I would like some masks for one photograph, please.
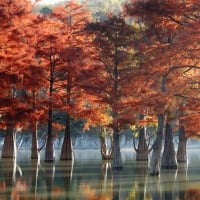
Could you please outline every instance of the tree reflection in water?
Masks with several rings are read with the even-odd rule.
[[[135,200],[135,199],[139,200],[143,200],[147,198],[149,196],[147,192],[147,188],[148,170],[148,162],[146,161],[136,161],[135,172],[136,175],[134,181],[133,179],[133,184],[129,193],[127,200]]]
[[[79,190],[81,198],[81,199],[88,200],[113,200],[115,199],[115,195],[119,196],[119,187],[115,188],[116,187],[116,183],[114,187],[114,178],[115,179],[120,177],[116,177],[112,170],[111,161],[107,160],[103,160],[101,166],[100,183],[101,181],[100,186],[102,188],[99,188],[100,192],[89,184],[90,183],[84,182],[83,181],[80,185]],[[114,188],[117,190],[115,192],[113,189]],[[117,185],[118,187],[118,184]]]
[[[176,192],[175,194],[176,188],[176,180],[177,170],[175,169],[168,169],[166,170],[162,170],[164,171],[160,173],[162,173],[160,177],[161,181],[161,188],[162,194],[162,198],[166,200],[169,199],[173,200],[174,198],[175,200]]]
[[[73,177],[73,169],[74,161],[70,160],[66,161],[61,161],[59,167],[60,168],[59,173],[57,170],[57,176],[62,177],[63,185],[63,187],[57,185],[56,189],[55,186],[53,191],[54,193],[54,197],[57,196],[57,197],[61,196],[61,197],[65,196],[64,200],[65,199],[66,200],[70,199],[70,187]]]
[[[55,170],[55,163],[46,163],[42,166],[37,160],[32,160],[30,165],[26,164],[23,171],[17,164],[15,159],[2,159],[0,167],[0,200],[51,200],[55,200],[66,196],[66,192],[65,189],[69,188],[70,183],[72,178],[73,162],[64,163],[64,165],[62,168],[61,173],[65,183],[64,188],[59,185],[55,184],[54,180]],[[69,189],[68,192],[69,194]],[[69,198],[64,198],[67,199]]]
[[[70,186],[73,174],[73,161],[61,161],[61,163],[59,163],[59,169],[57,173],[57,177],[59,174],[59,183],[62,179],[62,185],[59,185],[55,183],[55,172],[56,168],[55,167],[55,163],[45,163],[45,177],[47,189],[47,194],[48,198],[46,199],[51,200],[58,199],[62,197],[66,200],[70,199]],[[60,178],[61,176],[61,180]]]
[[[102,187],[101,185],[102,194],[106,194],[111,197],[113,192],[113,175],[111,161],[107,160],[103,160],[105,161],[102,161],[101,168],[101,175]]]
[[[184,162],[179,162],[178,167],[178,169],[176,178],[176,182],[178,182],[178,195],[177,199],[180,200],[186,200],[184,199],[185,193],[184,187],[185,188],[187,188],[188,181],[187,180],[187,174],[188,164]]]
[[[0,187],[1,192],[0,199],[7,199],[18,200],[20,195],[20,193],[24,193],[27,189],[27,185],[25,181],[24,181],[22,177],[22,173],[21,168],[17,165],[16,160],[17,159],[10,158],[8,159],[2,159],[1,162],[1,167],[2,175],[4,175],[0,178],[2,178],[0,182]]]
[[[31,179],[31,187],[32,185],[31,189],[32,187],[31,192],[33,193],[35,197],[37,196],[38,188],[38,177],[40,164],[39,160],[35,159],[37,160],[31,160],[31,176],[32,174]]]
[[[177,170],[161,170],[160,176],[149,176],[148,162],[141,161],[133,162],[133,161],[125,163],[123,170],[119,171],[113,170],[110,161],[105,161],[101,163],[101,161],[85,162],[75,162],[73,167],[73,162],[69,161],[57,161],[54,163],[38,163],[37,161],[19,162],[20,168],[14,159],[1,159],[0,166],[0,200],[62,200],[144,200],[199,200],[200,192],[199,160],[195,157],[196,162],[190,162],[188,166],[184,163],[179,163]]]
[[[50,163],[45,163],[44,168],[45,172],[46,188],[47,186],[46,190],[47,189],[46,193],[47,191],[47,196],[48,198],[46,199],[50,200],[52,199],[53,187],[54,178],[55,172],[55,164],[52,162],[48,162]]]
[[[184,197],[186,198],[183,200],[199,200],[200,198],[200,189],[188,189],[190,190],[186,191]]]

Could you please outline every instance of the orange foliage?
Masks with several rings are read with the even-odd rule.
[[[65,196],[65,192],[64,189],[58,186],[54,186],[52,189],[51,193],[51,197],[54,198],[64,197]]]
[[[0,192],[6,192],[6,185],[5,181],[1,181],[0,184]]]
[[[176,1],[168,0],[160,1],[154,0],[142,1],[134,1],[134,0],[129,3],[125,4],[125,10],[128,16],[139,19],[141,31],[144,36],[139,46],[140,50],[138,54],[141,59],[140,64],[141,66],[140,73],[143,77],[143,81],[147,82],[146,87],[146,93],[142,92],[143,97],[141,100],[141,104],[148,108],[149,113],[157,113],[161,112],[167,114],[167,120],[183,119],[189,136],[194,136],[199,133],[199,111],[198,113],[199,107],[195,100],[199,101],[199,84],[198,84],[200,65],[198,56],[199,54],[199,30],[199,19],[198,15],[200,7],[200,2],[195,0],[185,1]]]
[[[72,117],[76,119],[84,119],[85,123],[85,129],[98,124],[105,124],[108,119],[104,109],[105,105],[96,94],[90,94],[84,87],[89,83],[92,87],[92,83],[87,79],[87,75],[91,74],[94,79],[94,75],[92,73],[97,64],[96,59],[97,52],[93,43],[92,38],[94,38],[85,31],[85,27],[90,19],[90,14],[84,5],[70,1],[63,6],[60,6],[55,8],[52,13],[52,17],[63,22],[67,25],[68,37],[66,38],[64,47],[60,53],[60,73],[63,75],[56,80],[55,87],[59,89],[59,91],[56,95],[56,101],[59,102],[58,98],[62,99],[58,108],[68,113]]]
[[[137,120],[137,113],[148,114],[154,116],[160,113],[165,113],[169,121],[177,118],[184,119],[185,128],[191,136],[197,134],[200,127],[193,122],[199,121],[199,110],[200,106],[198,102],[200,96],[199,77],[200,63],[199,59],[200,23],[198,15],[200,6],[199,0],[182,1],[162,0],[132,1],[124,6],[128,16],[140,19],[140,30],[134,28],[125,22],[125,18],[108,15],[106,20],[99,22],[91,23],[86,27],[87,23],[92,19],[85,6],[71,1],[62,6],[55,7],[50,15],[44,16],[32,12],[32,5],[30,0],[13,0],[11,5],[9,1],[1,1],[0,6],[0,50],[0,85],[2,89],[0,100],[0,127],[6,127],[8,123],[17,124],[26,124],[27,129],[34,119],[45,124],[49,119],[48,112],[49,108],[58,113],[65,112],[74,118],[85,119],[86,123],[85,128],[89,128],[90,125],[104,125],[117,126],[120,130],[128,124],[134,124]],[[148,119],[148,121],[139,121],[138,124],[154,123],[154,120]],[[60,129],[63,125],[56,125],[55,129]]]
[[[27,184],[24,182],[20,180],[18,180],[15,185],[16,186],[12,188],[11,198],[14,200],[18,200],[22,198],[20,198],[21,196],[20,192],[21,193],[26,192],[28,188],[27,189]]]
[[[80,187],[80,192],[83,196],[83,197],[88,199],[86,200],[109,200],[113,198],[112,193],[110,192],[105,193],[101,194],[97,194],[96,190],[90,187],[89,185],[85,184],[81,184]]]
[[[108,106],[102,107],[102,111],[106,113],[112,120],[107,121],[107,125],[118,128],[118,130],[122,129],[133,120],[134,116],[133,105],[132,107],[129,103],[129,107],[127,106],[131,99],[132,100],[134,95],[133,92],[129,92],[133,89],[132,85],[134,74],[134,70],[136,67],[136,63],[131,59],[134,57],[133,46],[133,42],[136,34],[135,29],[126,24],[124,18],[112,15],[108,15],[106,19],[99,22],[91,23],[87,26],[87,29],[93,39],[95,47],[94,51],[98,52],[97,53],[95,58],[96,64],[96,68],[92,69],[87,73],[85,75],[89,82],[85,84],[85,89],[86,93],[89,93],[99,97],[101,104]]]
[[[190,189],[187,191],[186,192],[184,196],[184,199],[187,200],[198,200],[200,195],[200,190],[198,189]]]
[[[29,98],[28,91],[37,90],[44,86],[40,85],[43,83],[40,78],[41,70],[36,70],[39,69],[38,63],[35,59],[35,49],[33,48],[34,44],[35,33],[35,23],[38,18],[37,15],[32,13],[32,6],[31,1],[27,0],[21,0],[17,1],[13,0],[11,4],[9,1],[4,1],[0,3],[1,11],[1,19],[0,17],[1,25],[0,32],[1,50],[0,54],[1,60],[0,74],[2,74],[0,84],[2,91],[0,100],[1,114],[1,126],[6,126],[11,123],[14,126],[20,123],[25,124],[29,121],[33,120],[34,114],[34,106],[33,99]],[[38,72],[38,76],[33,76],[35,72]]]

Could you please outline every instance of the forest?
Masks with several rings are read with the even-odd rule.
[[[120,149],[120,135],[127,129],[132,130],[135,151],[137,160],[148,160],[151,152],[150,165],[150,175],[158,175],[161,168],[177,168],[177,162],[187,162],[186,142],[188,138],[199,138],[200,130],[200,58],[200,0],[175,1],[171,0],[160,1],[156,0],[131,0],[120,4],[114,9],[110,9],[94,12],[87,4],[71,0],[50,8],[46,7],[39,10],[37,5],[38,1],[34,2],[27,0],[5,0],[0,2],[0,84],[1,88],[0,103],[0,129],[4,139],[1,158],[16,158],[16,135],[25,132],[31,133],[32,140],[31,149],[31,159],[38,159],[41,148],[45,148],[45,162],[54,162],[54,141],[58,134],[63,134],[63,142],[60,156],[60,160],[74,160],[73,149],[71,137],[74,133],[71,128],[71,123],[80,120],[83,124],[83,131],[95,128],[99,135],[102,159],[112,160],[112,169],[119,170],[123,168]],[[45,130],[45,141],[42,147],[38,145],[38,131]],[[173,139],[174,133],[178,133],[179,139],[177,153],[174,148]],[[154,132],[153,146],[149,146],[152,132]],[[110,140],[111,146],[106,145],[107,136]]]

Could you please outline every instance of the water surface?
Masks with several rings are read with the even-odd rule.
[[[153,177],[148,174],[148,162],[136,162],[134,152],[132,151],[122,151],[122,155],[124,167],[122,171],[113,171],[109,161],[105,162],[101,162],[99,151],[91,151],[83,150],[81,151],[76,151],[75,154],[76,158],[74,162],[59,161],[57,158],[55,163],[44,163],[42,160],[39,164],[37,161],[31,161],[28,156],[30,152],[20,152],[16,162],[8,159],[1,159],[0,164],[0,200],[19,200],[23,199],[44,200],[48,199],[49,200],[101,200],[188,200],[199,199],[200,195],[200,156],[198,151],[190,150],[188,154],[188,164],[179,164],[178,170],[162,170],[159,176]]]

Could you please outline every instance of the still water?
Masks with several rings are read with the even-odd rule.
[[[158,177],[153,177],[148,175],[148,163],[144,162],[135,162],[134,151],[122,151],[122,155],[124,166],[123,171],[113,171],[110,162],[102,162],[98,151],[84,151],[76,152],[75,156],[77,156],[74,162],[59,161],[58,158],[55,163],[48,163],[32,161],[22,156],[29,155],[26,151],[21,152],[21,157],[18,157],[17,161],[1,159],[0,164],[0,200],[55,200],[195,200],[200,200],[200,155],[198,151],[193,150],[189,150],[187,164],[179,164],[178,170],[162,170]]]

